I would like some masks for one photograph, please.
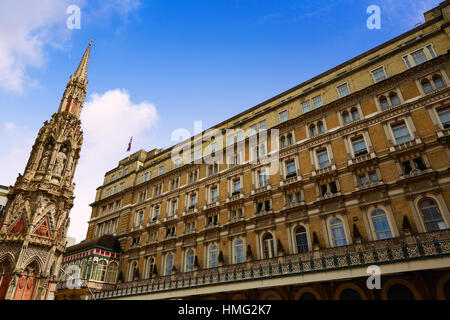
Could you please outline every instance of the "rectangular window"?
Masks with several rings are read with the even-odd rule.
[[[250,128],[250,136],[257,134],[257,125],[255,124],[254,126],[253,124]]]
[[[286,162],[287,176],[285,177],[289,177],[297,175],[296,174],[296,168],[295,161],[293,160]]]
[[[217,151],[217,142],[212,142],[211,145],[211,153],[213,153]]]
[[[233,193],[239,193],[241,188],[240,183],[240,179],[237,179],[233,181]]]
[[[199,149],[195,151],[195,160],[201,159],[202,157],[202,151],[203,150]]]
[[[302,103],[302,107],[303,113],[305,113],[311,110],[310,101],[309,100]]]
[[[266,120],[265,120],[259,123],[259,130],[262,131],[267,129],[267,127]]]
[[[120,184],[119,191],[123,191],[124,189],[124,183],[123,182]]]
[[[431,57],[433,58],[437,57],[436,56],[433,49],[432,45],[428,45],[427,48]]]
[[[418,65],[423,63],[427,61],[427,58],[423,49],[421,49],[416,51],[412,53],[411,54],[411,55],[414,61],[415,65]]]
[[[409,57],[408,56],[404,56],[403,58],[406,64],[408,69],[411,68],[411,63],[410,65]]]
[[[241,130],[237,131],[237,133],[236,138],[237,142],[243,141],[244,140],[243,136],[243,132],[244,131]]]
[[[158,173],[159,171],[159,175],[162,175],[164,172],[164,166],[160,166],[159,169]]]
[[[337,87],[337,88],[339,95],[340,98],[344,97],[350,94],[349,87],[348,88],[348,83],[345,83],[341,85]]]
[[[258,173],[259,185],[259,187],[263,187],[267,185],[267,176],[265,172],[265,169],[261,169]]]
[[[387,78],[384,69],[384,67],[380,67],[372,71],[371,72],[375,82],[376,83],[383,80]]]
[[[326,148],[325,150],[324,150],[317,152],[317,155],[320,169],[321,168],[328,167],[330,164]]]
[[[110,196],[111,189],[107,189],[106,192],[106,197]]]
[[[287,121],[288,119],[288,111],[286,110],[284,111],[280,113],[279,112],[280,121],[281,123]]]
[[[234,135],[232,134],[233,135],[228,135],[226,140],[227,142],[227,146],[230,146],[234,144]]]
[[[395,124],[391,126],[393,132],[396,140],[397,144],[403,143],[411,140],[411,138],[407,127],[405,123],[404,122],[400,122],[402,123]]]
[[[357,157],[364,154],[367,154],[367,151],[364,139],[361,135],[360,137],[354,138],[352,139],[352,143],[354,151],[355,157]]]
[[[211,203],[216,202],[218,197],[218,189],[217,187],[213,187],[212,189],[211,187]]]
[[[322,106],[323,105],[322,101],[322,97],[320,95],[315,97],[312,100],[314,108],[318,108]]]
[[[449,128],[450,126],[450,106],[448,106],[437,110],[440,120],[444,128]]]

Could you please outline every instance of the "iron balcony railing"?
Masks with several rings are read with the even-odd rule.
[[[276,258],[261,260],[185,273],[178,273],[171,275],[158,277],[119,284],[115,290],[103,291],[95,293],[93,299],[111,299],[123,297],[172,291],[232,283],[301,275],[310,273],[335,271],[341,269],[357,268],[376,264],[380,265],[415,260],[450,256],[450,229],[438,231],[365,243],[357,243],[352,245],[311,251],[305,253],[281,256]]]

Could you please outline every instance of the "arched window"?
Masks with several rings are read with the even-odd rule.
[[[234,259],[236,264],[245,262],[244,253],[244,248],[243,241],[240,239],[238,239],[234,241]]]
[[[107,280],[108,283],[116,283],[117,279],[118,271],[118,263],[113,261],[114,262],[110,262],[108,269],[108,273]]]
[[[169,253],[166,257],[165,271],[165,275],[170,275],[172,271],[173,265],[173,254],[171,253]]]
[[[415,300],[414,294],[413,294],[409,288],[403,285],[399,284],[394,284],[396,285],[391,286],[388,291],[388,300]]]
[[[431,199],[424,199],[419,204],[419,208],[423,216],[424,223],[425,225],[425,229],[429,232],[433,231],[446,229],[446,226],[438,207],[435,201]]]
[[[190,272],[193,271],[194,267],[194,250],[190,249],[189,249],[186,254],[186,272]]]
[[[344,118],[344,123],[349,123],[351,121],[350,114],[346,111],[342,114],[343,120]]]
[[[293,143],[293,138],[292,134],[289,133],[287,136],[287,139],[288,145],[292,145]]]
[[[316,296],[313,293],[309,292],[304,292],[306,293],[302,294],[299,300],[317,300]]]
[[[280,144],[282,148],[286,147],[286,140],[284,136],[283,135],[280,139]]]
[[[297,252],[299,253],[303,253],[308,251],[308,245],[306,231],[304,227],[302,226],[301,226],[297,228],[295,234],[296,234],[296,238]]]
[[[218,250],[216,245],[214,244],[209,247],[209,268],[216,268],[218,265]]]
[[[332,218],[330,222],[330,226],[333,243],[335,247],[339,246],[343,246],[347,245],[347,243],[345,233],[342,222],[339,218]]]
[[[354,121],[359,120],[360,118],[360,116],[358,110],[356,108],[352,108],[351,111],[352,117]]]
[[[383,96],[379,98],[379,101],[382,108],[385,109],[389,107],[389,102],[386,97]]]
[[[107,268],[107,262],[103,260],[99,262],[97,272],[96,280],[99,281],[103,282],[106,280]]]
[[[340,300],[362,300],[361,296],[357,291],[353,289],[348,288],[343,290],[340,296]]]
[[[400,101],[397,94],[396,93],[392,93],[389,95],[390,99],[392,105],[396,105],[400,104]]]
[[[263,242],[264,258],[267,259],[272,258],[275,256],[274,251],[274,245],[273,238],[272,234],[268,233],[263,237]]]
[[[310,128],[310,132],[312,136],[316,136],[317,134],[317,130],[315,126],[316,125],[311,125]]]
[[[424,91],[425,93],[426,94],[430,93],[433,89],[429,81],[427,80],[423,80],[421,83]]]
[[[377,237],[378,240],[386,239],[388,238],[392,238],[392,234],[389,225],[385,212],[381,209],[376,209],[372,211],[371,216],[373,224]]]
[[[96,277],[98,265],[98,261],[94,261],[92,266],[92,270],[90,275],[90,279],[92,280],[96,280]],[[130,277],[130,281],[132,280]]]
[[[437,89],[439,89],[443,87],[444,85],[442,79],[439,75],[435,75],[434,77],[433,75],[433,81],[436,88]]]
[[[154,272],[156,264],[155,257],[154,259],[153,257],[148,259],[148,265],[147,274],[148,274],[147,278],[151,278]]]
[[[317,123],[319,133],[322,134],[325,132],[325,128],[322,122],[320,122],[322,121],[318,122],[318,125]]]

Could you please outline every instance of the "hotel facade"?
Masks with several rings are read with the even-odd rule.
[[[141,150],[120,161],[117,167],[106,173],[103,183],[97,190],[85,243],[81,251],[68,250],[63,261],[64,271],[72,265],[79,267],[81,279],[87,283],[106,285],[82,297],[96,299],[450,299],[450,88],[450,0],[425,13],[425,23],[391,40],[229,119],[169,149]],[[67,277],[61,277],[56,299],[80,298],[67,285]],[[86,249],[112,236],[118,240],[120,248],[97,246],[98,252]],[[370,288],[368,278],[380,271],[381,288]]]

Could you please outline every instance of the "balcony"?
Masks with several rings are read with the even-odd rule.
[[[305,203],[304,201],[298,202],[300,201],[294,201],[292,202],[287,202],[284,207],[283,209],[290,209],[299,207],[306,204]]]
[[[312,171],[312,176],[319,176],[327,174],[335,170],[336,170],[336,166],[333,164],[326,167],[317,169]]]
[[[183,211],[183,216],[185,216],[193,214],[198,212],[198,210],[196,206],[197,205],[193,205],[189,206],[187,210],[184,213]]]
[[[271,190],[271,187],[270,183],[269,183],[264,186],[256,188],[254,185],[253,188],[251,192],[252,195],[256,195],[267,191]]]
[[[365,162],[374,158],[375,158],[375,154],[373,152],[371,153],[367,152],[367,150],[363,150],[358,153],[355,153],[355,157],[349,160],[348,161],[348,166],[355,165]],[[365,152],[362,152],[363,151]]]
[[[207,203],[203,206],[203,210],[205,210],[213,208],[220,205],[220,202],[215,200],[213,201],[209,202],[211,203]]]
[[[416,138],[399,144],[397,144],[390,146],[389,151],[390,149],[391,154],[395,154],[400,153],[404,151],[416,148],[421,147],[423,144],[420,138]]]
[[[178,216],[178,210],[175,210],[170,216],[166,216],[164,219],[164,222],[175,220]]]
[[[285,176],[285,178],[280,181],[280,186],[287,185],[294,183],[301,180],[301,176],[297,169],[297,172],[294,172],[289,174]]]
[[[227,203],[231,202],[244,198],[244,194],[240,192],[242,191],[240,190],[236,191],[235,191],[230,194],[226,201]]]
[[[450,255],[450,229],[433,232],[382,240],[340,247],[319,249],[300,254],[287,255],[271,259],[251,261],[236,265],[230,265],[202,270],[157,277],[122,283],[116,286],[115,290],[110,290],[94,293],[93,299],[116,299],[144,294],[148,295],[156,293],[171,292],[173,298],[178,297],[184,297],[187,289],[196,289],[208,286],[222,286],[227,284],[247,282],[251,288],[251,283],[258,283],[266,279],[283,278],[309,274],[314,274],[361,268],[365,269],[368,265],[377,264],[391,264],[421,262],[428,259],[435,259]]]

